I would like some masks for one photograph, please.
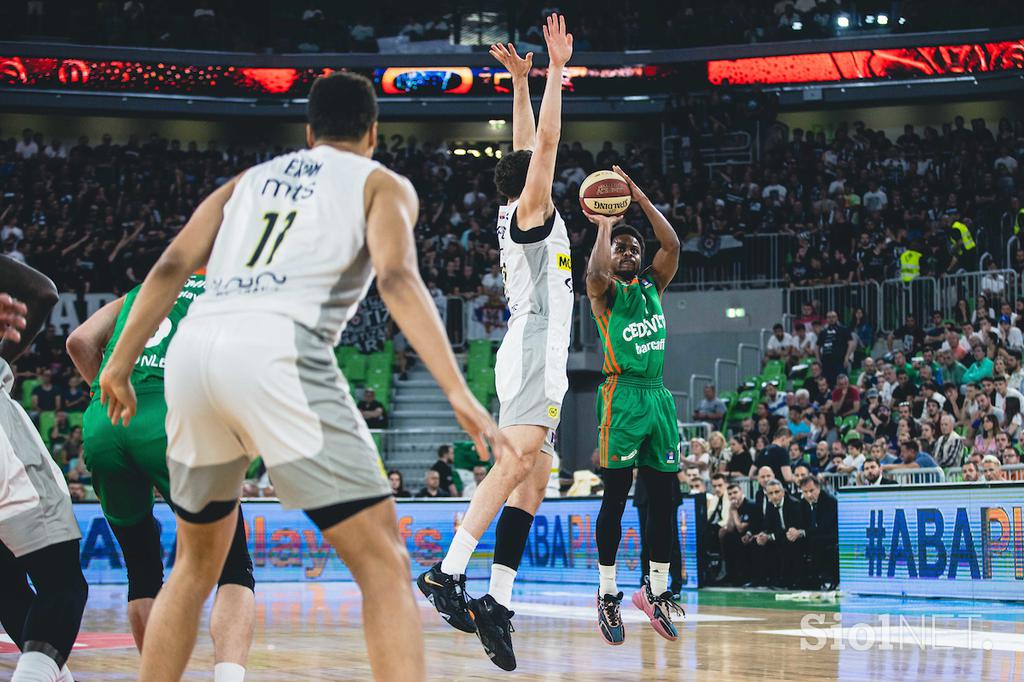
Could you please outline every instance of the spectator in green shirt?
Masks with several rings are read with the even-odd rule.
[[[964,376],[968,369],[961,363],[957,361],[951,351],[947,350],[943,350],[938,352],[938,360],[942,370],[942,376],[943,384],[951,383],[958,386],[964,384]]]
[[[987,357],[984,346],[979,343],[974,345],[972,351],[974,362],[967,370],[963,377],[964,383],[979,383],[983,378],[992,377],[994,365],[992,360]]]

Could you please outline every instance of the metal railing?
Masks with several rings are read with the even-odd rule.
[[[691,374],[689,382],[689,394],[694,404],[694,408],[698,404],[699,396],[701,396],[704,385],[710,384],[714,384],[715,380],[712,376],[699,374]],[[699,381],[701,390],[699,393],[697,387]]]
[[[682,442],[687,444],[687,449],[690,440],[694,438],[700,438],[707,440],[714,429],[710,423],[706,422],[689,422],[679,420],[677,424]]]
[[[719,136],[710,133],[700,134],[698,151],[703,165],[710,169],[718,166],[729,165],[749,165],[752,161],[752,136],[747,131],[731,131]]]
[[[1019,237],[1013,234],[1006,242],[1005,251],[1005,259],[1003,263],[1003,266],[1008,268],[1013,262],[1013,255],[1016,250],[1021,247],[1021,243]]]
[[[739,365],[738,361],[722,358],[715,359],[714,370],[714,381],[717,388],[721,391],[721,387],[727,385],[722,381],[721,374],[721,370],[722,366],[729,366],[733,368],[734,381],[729,384],[730,390],[734,390],[734,386],[738,386],[740,378],[739,373]]]
[[[783,286],[786,261],[793,238],[792,234],[748,234],[738,239],[730,237],[721,241],[718,247],[709,249],[689,247],[684,244],[681,265],[670,288],[674,290],[702,290],[756,288],[770,288]]]
[[[690,400],[690,394],[684,391],[671,390],[675,405],[677,418],[679,420],[685,420],[690,418],[692,414]]]
[[[1021,275],[1012,269],[1001,269],[989,271],[966,272],[943,276],[939,281],[939,286],[937,294],[936,307],[946,313],[952,312],[958,299],[964,298],[973,304],[977,297],[988,292],[998,292],[1000,298],[1015,297],[1019,288]]]
[[[939,307],[939,286],[936,278],[926,277],[919,277],[909,282],[905,282],[900,279],[891,279],[882,281],[879,306],[881,314],[876,318],[879,331],[886,333],[891,333],[902,325],[909,314],[914,314],[918,320],[926,320],[931,311]]]
[[[855,284],[844,284],[808,287],[796,287],[782,290],[784,314],[795,318],[801,314],[801,305],[812,304],[822,313],[829,310],[836,310],[842,320],[846,320],[852,313],[853,309],[859,307],[863,308],[867,319],[876,320],[880,318],[882,303],[879,283],[873,282]],[[786,324],[786,332],[792,332],[792,326]]]
[[[763,357],[763,351],[761,346],[747,343],[739,343],[737,347],[737,364],[739,377],[745,377],[760,374],[761,365],[761,361]],[[751,351],[753,351],[753,363],[744,363],[744,351],[747,351],[748,359]],[[749,372],[743,370],[747,367],[752,367]]]

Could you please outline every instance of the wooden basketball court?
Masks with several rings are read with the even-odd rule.
[[[476,638],[451,629],[422,601],[431,680],[714,680],[867,680],[890,679],[966,680],[1018,680],[1024,678],[1024,604],[842,597],[833,602],[777,601],[774,592],[709,590],[685,593],[686,621],[680,625],[680,641],[673,643],[660,639],[631,604],[623,608],[628,633],[624,646],[606,646],[596,630],[593,591],[590,587],[543,584],[520,584],[515,595],[514,641],[520,667],[513,673],[502,672],[487,660]],[[284,682],[371,679],[362,639],[360,594],[352,583],[262,583],[257,590],[257,628],[246,680]],[[69,664],[78,682],[135,680],[139,659],[127,633],[124,586],[93,586],[80,640]],[[201,636],[185,680],[212,680],[212,647],[205,631]],[[0,643],[0,676],[8,680],[17,660],[11,645]],[[470,583],[471,595],[487,590],[485,582]]]

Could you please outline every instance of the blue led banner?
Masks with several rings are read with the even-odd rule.
[[[278,503],[254,502],[243,505],[249,547],[254,563],[256,581],[328,581],[351,580],[351,576],[314,524],[300,511],[283,510]],[[585,498],[547,499],[537,512],[519,575],[519,580],[558,583],[596,583],[597,579],[597,551],[594,531],[601,499]],[[398,501],[399,527],[411,559],[413,571],[417,573],[441,559],[468,505],[468,500],[445,501]],[[82,562],[87,580],[94,584],[127,582],[121,552],[97,504],[78,504],[73,507],[82,530]],[[618,557],[619,582],[625,585],[640,584],[640,548],[637,509],[629,504],[623,519],[623,536]],[[695,504],[688,496],[678,511],[686,587],[697,587]],[[471,579],[488,577],[494,542],[494,523],[483,536],[467,571]],[[154,512],[162,530],[161,541],[165,566],[172,567],[176,522],[166,505],[159,504]]]
[[[840,568],[842,589],[846,592],[906,596],[1024,600],[1024,526],[1022,520],[1024,485],[1009,483],[991,484],[954,484],[930,486],[893,486],[841,490],[839,495]]]

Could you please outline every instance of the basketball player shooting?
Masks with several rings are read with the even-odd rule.
[[[504,441],[492,419],[471,394],[459,370],[435,306],[419,274],[412,234],[419,202],[410,182],[371,159],[377,138],[377,101],[371,81],[357,74],[337,73],[316,80],[308,99],[307,150],[286,154],[249,169],[208,196],[147,276],[99,383],[111,421],[129,422],[136,412],[136,396],[130,380],[136,360],[169,311],[191,272],[207,266],[207,291],[193,304],[168,349],[166,378],[168,457],[172,498],[179,521],[177,565],[154,603],[142,652],[141,682],[179,681],[194,646],[202,605],[221,573],[234,531],[242,478],[251,458],[262,455],[283,506],[303,509],[344,561],[362,591],[364,629],[371,669],[378,680],[424,680],[425,668],[421,621],[411,588],[409,559],[399,534],[394,501],[369,430],[355,406],[332,351],[376,273],[378,289],[392,316],[448,397],[458,422],[475,442],[480,458],[488,458],[486,440],[501,458]]]
[[[663,376],[667,332],[661,297],[677,271],[680,243],[672,225],[630,178],[617,166],[613,169],[628,184],[632,201],[639,205],[653,228],[660,246],[649,269],[641,271],[644,240],[636,228],[618,223],[622,217],[586,214],[598,229],[586,276],[587,294],[604,347],[606,379],[598,391],[597,411],[600,425],[598,437],[600,461],[605,489],[596,525],[600,584],[597,600],[599,629],[606,642],[615,646],[624,642],[625,632],[619,608],[623,596],[616,585],[616,557],[621,538],[621,522],[636,467],[649,495],[646,524],[650,550],[650,577],[632,598],[633,605],[645,612],[657,634],[674,641],[678,635],[671,616],[682,611],[672,600],[668,585],[673,516],[676,512],[673,490],[677,483],[679,437],[673,395],[664,387]]]
[[[551,190],[560,135],[562,73],[572,53],[573,37],[567,32],[564,17],[552,13],[543,28],[550,64],[538,121],[535,127],[527,80],[532,63],[532,52],[520,59],[513,46],[493,45],[490,53],[510,71],[513,85],[513,152],[502,157],[495,167],[495,185],[508,202],[499,209],[497,228],[506,297],[510,313],[507,332],[498,351],[495,371],[497,392],[500,403],[499,426],[513,447],[513,455],[499,459],[477,490],[443,561],[421,575],[416,583],[446,621],[458,630],[477,633],[490,659],[501,669],[514,670],[516,664],[511,638],[511,597],[513,584],[536,512],[543,499],[550,474],[554,432],[559,423],[561,404],[568,384],[566,370],[573,303],[569,239],[564,221],[553,206]],[[504,508],[497,523],[494,555],[488,593],[478,600],[465,598],[465,572],[474,549],[503,504]]]

